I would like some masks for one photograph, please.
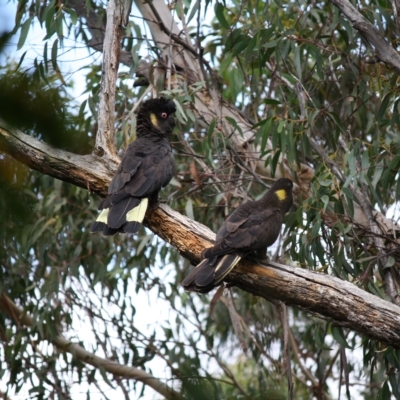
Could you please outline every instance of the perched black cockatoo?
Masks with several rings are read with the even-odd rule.
[[[92,226],[91,232],[101,232],[106,236],[113,235],[117,232],[137,234],[141,226],[148,206],[149,199],[152,203],[157,201],[160,189],[168,184],[176,172],[176,168],[173,154],[169,139],[175,125],[173,114],[176,110],[174,103],[164,98],[158,98],[145,101],[142,105],[137,116],[136,140],[128,146],[117,171],[110,184],[107,197],[99,204],[99,210],[102,210],[96,221]]]
[[[183,280],[182,284],[186,290],[206,293],[219,285],[226,276],[242,258],[254,251],[258,257],[265,258],[266,254],[266,249],[274,243],[278,237],[281,229],[283,217],[291,208],[293,201],[292,193],[293,183],[289,178],[278,179],[274,184],[260,200],[247,202],[239,206],[225,221],[217,233],[214,246],[206,249],[202,252],[203,261]]]

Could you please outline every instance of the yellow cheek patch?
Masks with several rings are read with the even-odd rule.
[[[150,116],[151,123],[157,128],[159,128],[157,116],[153,113],[151,113]]]
[[[275,194],[279,199],[281,201],[285,200],[287,196],[286,191],[284,189],[280,189],[275,192]]]

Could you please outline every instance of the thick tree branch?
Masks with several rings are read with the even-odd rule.
[[[392,47],[372,24],[347,0],[330,0],[333,4],[337,6],[340,10],[350,21],[355,29],[357,29],[364,38],[374,47],[377,56],[380,60],[394,68],[398,74],[400,71],[400,56],[396,50]]]
[[[398,328],[400,321],[400,307],[367,292],[348,282],[326,275],[303,269],[270,262],[271,265],[256,265],[250,261],[245,260],[228,275],[226,281],[248,292],[261,297],[280,300],[287,304],[303,309],[322,318],[329,320],[338,325],[355,330],[368,336],[400,348],[400,332]],[[183,216],[163,204],[156,212],[147,216],[146,225],[155,233],[178,249],[183,256],[194,263],[198,263],[200,253],[205,247],[209,248],[216,235],[202,225]],[[376,325],[376,319],[381,322]]]
[[[255,295],[270,299],[278,299],[289,305],[298,307],[341,326],[355,330],[373,338],[400,348],[400,308],[361,289],[352,284],[330,276],[271,262],[275,266],[260,266],[245,260],[228,276],[227,281]],[[18,131],[5,128],[0,124],[0,147],[25,164],[44,173],[85,188],[89,188],[105,196],[111,176],[117,167],[112,163],[106,164],[106,158],[101,163],[98,158],[91,156],[79,156],[58,150]],[[174,211],[165,204],[146,214],[145,224],[156,234],[176,248],[182,256],[194,263],[198,263],[201,251],[215,240],[215,234],[206,227]],[[376,319],[381,322],[376,325]]]
[[[107,16],[106,31],[104,39],[101,90],[100,95],[98,119],[98,133],[97,131],[94,153],[100,156],[106,153],[108,157],[118,161],[117,153],[115,143],[114,121],[116,84],[122,35],[122,24],[129,12],[124,7],[124,3],[120,0],[110,0],[107,7]]]
[[[189,81],[200,81],[206,78],[202,76],[201,70],[197,64],[196,52],[186,41],[182,41],[180,34],[180,30],[174,20],[170,10],[164,0],[152,0],[151,4],[142,0],[135,0],[135,3],[143,17],[146,21],[150,29],[154,40],[157,45],[162,51],[162,58],[165,62],[172,61],[174,66],[178,66],[184,75],[187,75]],[[178,42],[174,42],[173,38],[178,38]],[[182,45],[185,47],[186,51],[181,50]],[[156,10],[157,15],[152,11]],[[191,49],[188,53],[187,48]]]
[[[48,340],[52,343],[60,350],[70,353],[74,358],[97,368],[102,368],[107,372],[126,379],[133,379],[139,381],[155,390],[167,399],[175,400],[182,399],[182,396],[177,392],[163,383],[152,375],[140,369],[120,364],[100,357],[86,350],[82,346],[73,343],[61,335]],[[19,307],[5,294],[1,294],[0,299],[0,309],[13,319],[18,326],[21,324],[31,328],[34,324],[32,317]]]
[[[243,289],[261,297],[282,300],[285,304],[294,306],[331,321],[335,324],[355,330],[370,337],[400,348],[400,332],[398,328],[400,323],[400,307],[376,296],[366,292],[349,282],[323,274],[313,272],[300,268],[296,268],[272,262],[268,266],[262,265],[256,266],[249,262],[242,262],[228,277],[228,281]],[[380,321],[378,325],[375,321]]]
[[[56,178],[65,181],[87,189],[87,190],[107,194],[104,191],[119,164],[111,160],[93,155],[79,155],[58,149],[21,132],[17,129],[11,128],[7,123],[0,119],[0,149],[29,167]]]

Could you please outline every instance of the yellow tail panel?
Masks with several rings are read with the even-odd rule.
[[[97,217],[96,222],[101,222],[107,224],[108,218],[109,208],[105,208],[107,209],[103,209],[99,216]]]
[[[144,218],[148,205],[148,198],[143,198],[138,206],[137,206],[130,211],[126,214],[126,218],[127,222],[142,222]]]

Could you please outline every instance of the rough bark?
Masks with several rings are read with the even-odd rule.
[[[275,263],[269,266],[261,266],[245,260],[229,275],[227,281],[231,284],[251,293],[269,299],[278,299],[289,305],[301,308],[309,312],[334,323],[357,331],[370,337],[400,348],[400,307],[366,292],[351,283],[323,274]],[[0,124],[0,147],[25,164],[41,172],[84,188],[88,187],[102,195],[106,194],[109,181],[117,166],[112,163],[107,166],[100,160],[90,155],[79,156],[53,148],[29,136]],[[161,205],[146,215],[145,224],[154,232],[177,249],[181,255],[195,264],[199,261],[200,253],[205,247],[209,247],[216,235],[206,227],[182,215],[165,205]]]
[[[98,132],[96,136],[96,140],[94,154],[101,156],[105,153],[108,158],[118,161],[118,158],[115,143],[115,134],[114,123],[116,83],[119,64],[119,57],[121,45],[122,33],[122,25],[130,11],[124,8],[124,3],[120,0],[110,0],[107,7],[107,17],[106,30],[104,39],[101,89],[99,102],[98,125]]]

